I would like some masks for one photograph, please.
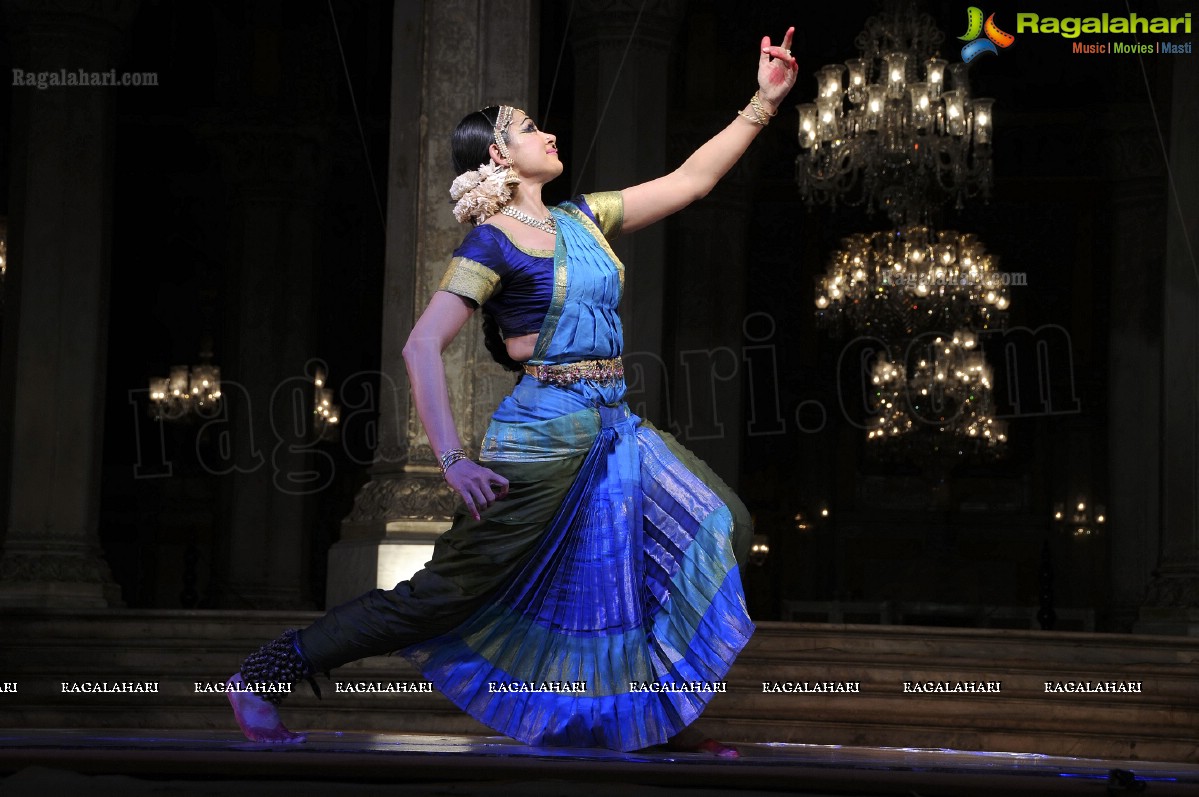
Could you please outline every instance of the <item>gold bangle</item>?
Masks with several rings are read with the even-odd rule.
[[[741,116],[754,123],[764,127],[768,124],[771,118],[777,115],[777,109],[772,113],[767,111],[762,102],[759,91],[756,91],[750,100],[750,106],[753,112],[752,116],[743,109],[736,112]]]
[[[737,115],[742,117],[759,126],[764,126],[769,122],[763,122],[760,117],[756,118],[754,116],[747,113],[743,110],[738,110]]]
[[[756,91],[754,95],[751,98],[750,103],[751,105],[759,116],[763,116],[768,120],[762,124],[767,124],[769,119],[777,115],[777,109],[772,113],[768,112],[763,105],[760,95],[760,91]]]

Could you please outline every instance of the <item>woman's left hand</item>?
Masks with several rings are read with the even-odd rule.
[[[776,112],[779,105],[795,83],[798,71],[798,63],[791,54],[790,49],[795,28],[791,27],[787,31],[780,46],[772,45],[769,37],[763,37],[758,72],[759,93],[760,99]]]

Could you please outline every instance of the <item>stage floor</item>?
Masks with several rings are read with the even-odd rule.
[[[624,754],[605,750],[530,747],[501,737],[316,732],[302,745],[277,746],[247,743],[236,732],[192,731],[0,730],[0,795],[237,795],[364,795],[385,792],[390,795],[571,795],[629,794],[637,796],[691,794],[928,795],[1096,794],[1199,795],[1199,765],[1095,760],[1035,755],[926,749],[867,748],[786,744],[740,744],[741,760],[720,760],[704,755],[653,751]],[[1120,776],[1126,778],[1127,788],[1116,785]]]

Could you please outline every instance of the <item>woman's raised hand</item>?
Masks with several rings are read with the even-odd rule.
[[[462,459],[449,466],[445,473],[446,481],[462,498],[468,510],[475,520],[480,520],[480,512],[507,495],[509,483],[504,477],[469,459]]]
[[[777,112],[778,107],[796,81],[798,65],[790,50],[795,27],[790,27],[784,36],[781,45],[773,46],[768,36],[762,39],[758,71],[759,95],[762,101],[769,104],[772,109]]]

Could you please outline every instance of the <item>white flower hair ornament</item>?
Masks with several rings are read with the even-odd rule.
[[[453,213],[458,222],[465,223],[469,220],[477,225],[496,213],[512,199],[511,187],[519,184],[519,179],[510,168],[490,162],[482,165],[476,170],[468,171],[455,178],[450,190],[451,199],[456,201]]]

